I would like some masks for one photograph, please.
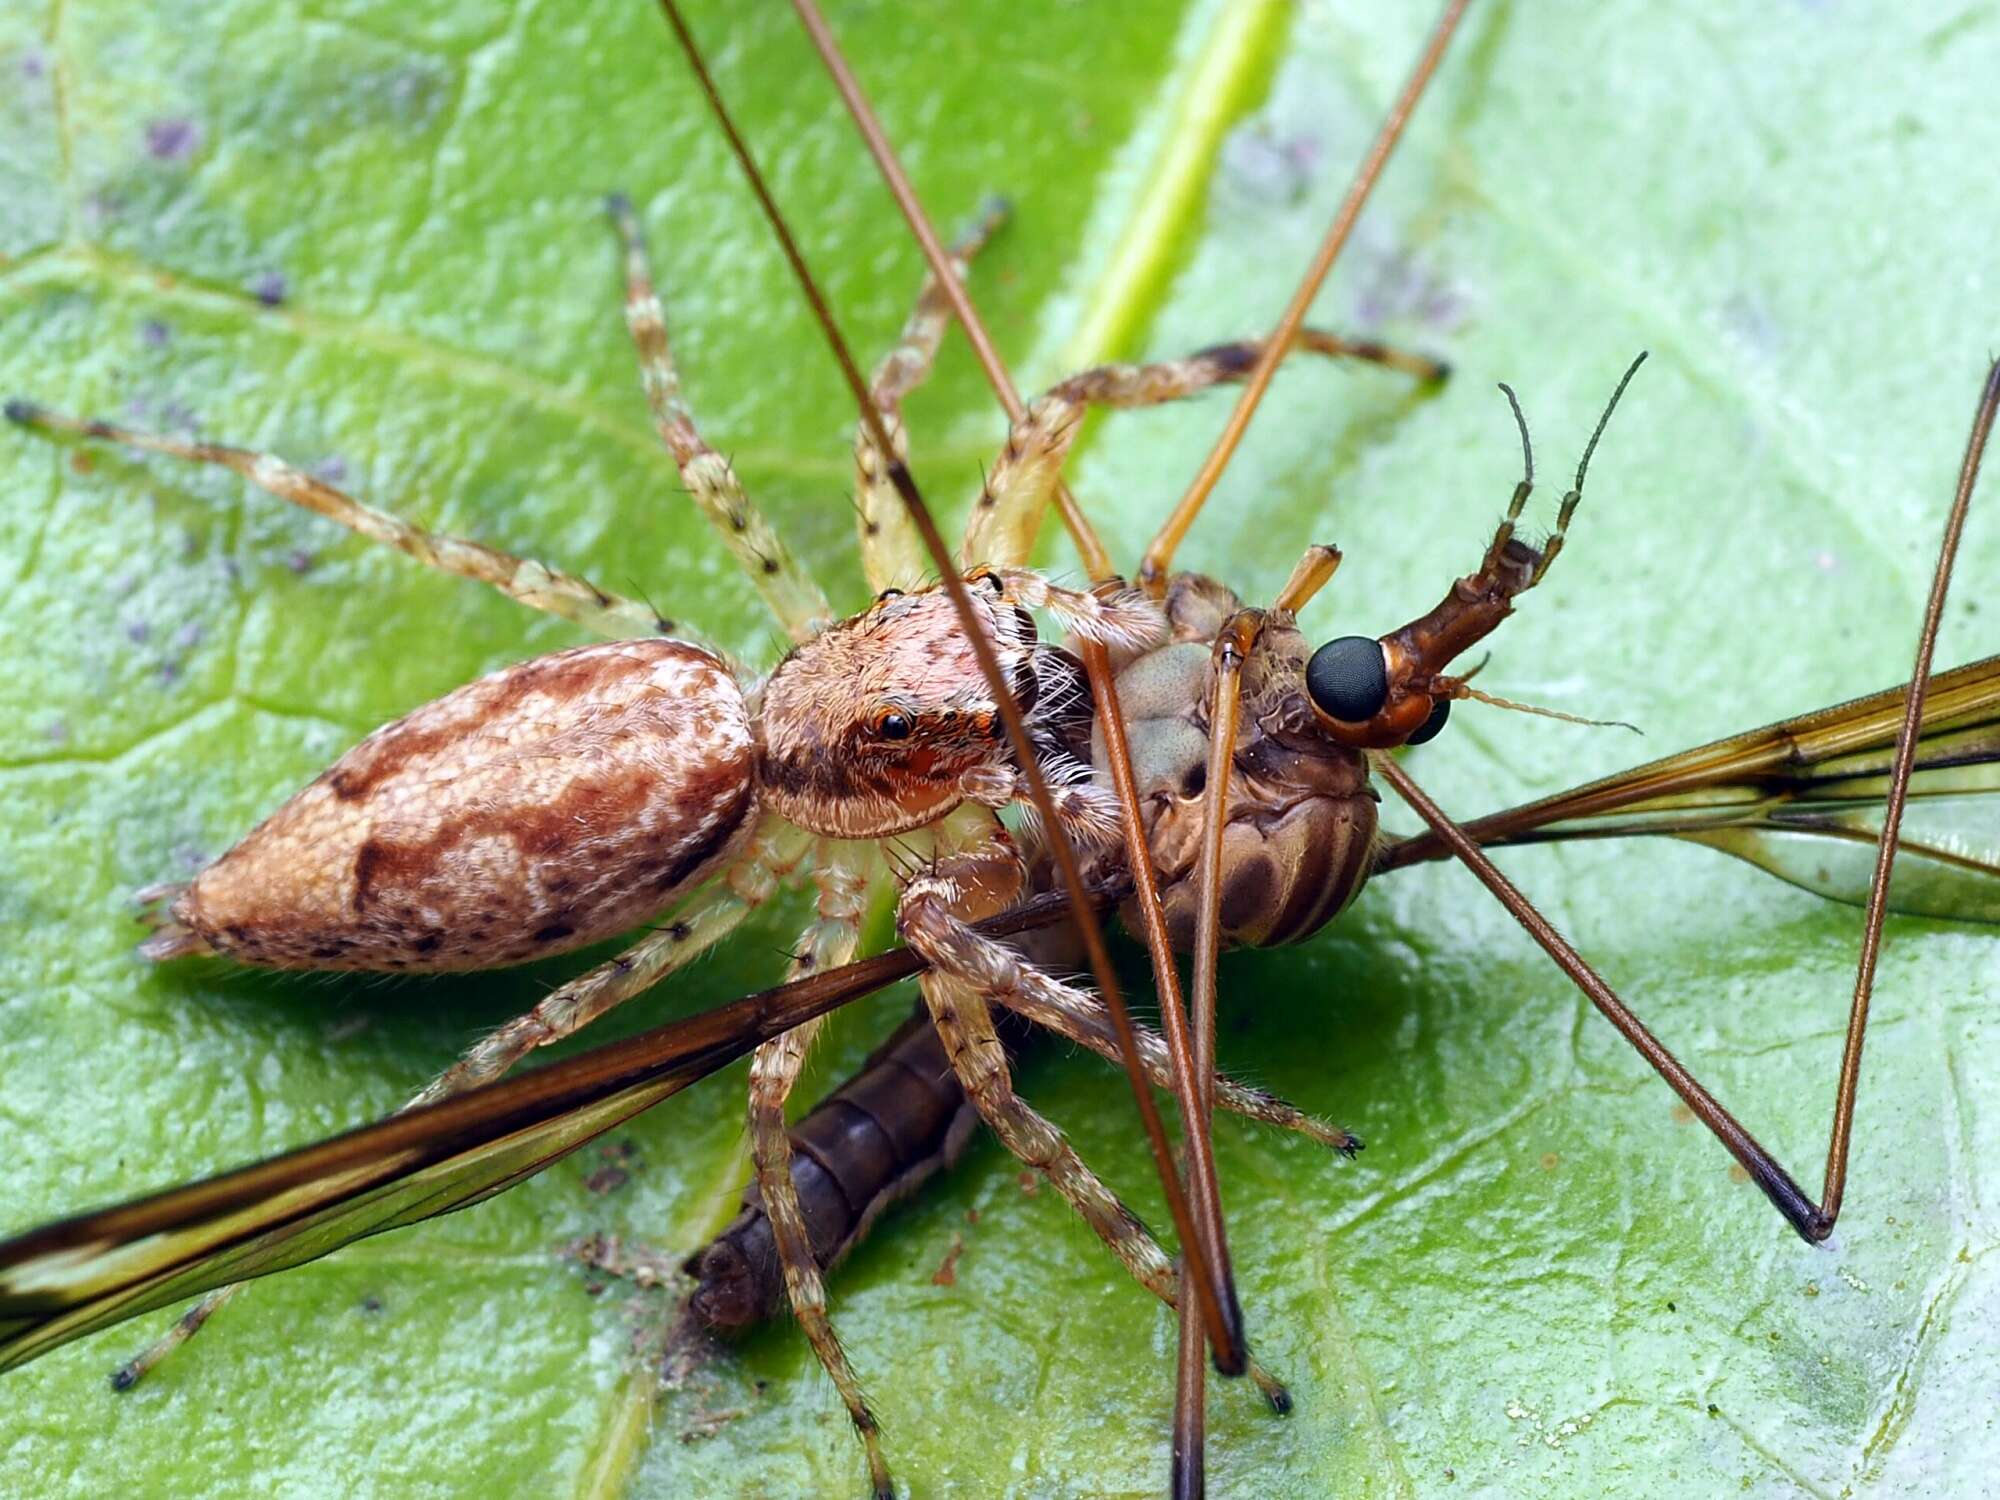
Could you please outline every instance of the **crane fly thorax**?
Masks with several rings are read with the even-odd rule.
[[[763,687],[759,777],[772,810],[811,832],[842,838],[882,837],[921,827],[948,812],[967,796],[968,778],[1010,783],[1015,763],[998,706],[951,599],[940,587],[885,594],[867,610],[826,630],[782,660]],[[1039,641],[1033,617],[977,577],[968,590],[979,625],[991,644],[1024,714],[1035,715],[1057,651]]]
[[[1287,617],[1270,616],[1243,668],[1240,727],[1230,769],[1229,818],[1224,832],[1222,931],[1230,943],[1265,946],[1304,939],[1338,913],[1364,883],[1376,831],[1376,800],[1360,754],[1323,736],[1301,685],[1309,646]],[[1166,601],[1174,638],[1130,663],[1116,680],[1165,913],[1177,945],[1192,945],[1210,733],[1207,712],[1213,678],[1211,641],[1238,606],[1235,594],[1208,578],[1185,574],[1172,581]],[[1101,737],[1093,756],[1102,765]]]

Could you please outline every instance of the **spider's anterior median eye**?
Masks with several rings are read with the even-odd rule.
[[[965,581],[969,584],[983,584],[990,588],[996,596],[1004,595],[1006,588],[1005,582],[996,570],[982,566],[972,570],[965,575]]]
[[[873,710],[868,721],[869,730],[878,739],[896,741],[908,738],[914,727],[913,720],[906,714],[893,708],[884,707]]]
[[[1440,698],[1434,701],[1430,714],[1423,725],[1408,737],[1405,743],[1409,745],[1423,744],[1436,737],[1444,727],[1449,717],[1452,699]]]
[[[1306,690],[1316,708],[1329,718],[1346,723],[1359,723],[1368,720],[1381,710],[1389,694],[1389,676],[1381,643],[1373,638],[1355,636],[1332,639],[1314,652],[1305,669]]]
[[[890,587],[883,590],[876,597],[876,604],[885,603],[893,599],[904,597],[905,591],[899,588]]]

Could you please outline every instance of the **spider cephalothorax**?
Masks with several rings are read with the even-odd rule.
[[[1015,799],[1021,775],[993,694],[948,593],[932,587],[918,591],[886,590],[868,610],[825,631],[790,654],[772,673],[762,692],[758,771],[768,807],[788,820],[820,835],[849,838],[888,837],[925,825],[966,799],[994,806]],[[1009,576],[984,568],[969,576],[969,597],[1028,723],[1044,773],[1059,786],[1085,781],[1088,769],[1062,747],[1090,717],[1088,687],[1079,665],[1068,653],[1039,641],[1034,619],[1018,601]],[[1130,594],[1123,607],[1143,612],[1144,602]]]

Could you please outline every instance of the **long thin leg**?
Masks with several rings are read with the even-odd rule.
[[[1688,1071],[1492,863],[1489,857],[1385,755],[1371,755],[1374,765],[1441,838],[1727,1148],[1795,1230],[1810,1243],[1823,1241],[1835,1226],[1843,1201],[1860,1065],[1896,847],[1948,585],[1984,451],[2000,407],[2000,363],[1990,369],[1978,404],[1929,594],[1892,768],[1838,1080],[1821,1200],[1816,1205],[1784,1167]]]
[[[1017,954],[971,930],[969,921],[1008,904],[1023,882],[1019,856],[998,837],[983,846],[942,859],[908,883],[898,907],[898,932],[932,967],[918,982],[954,1070],[972,1103],[1010,1152],[1049,1180],[1140,1284],[1172,1308],[1178,1304],[1180,1284],[1176,1270],[1147,1228],[1079,1157],[1058,1128],[1014,1093],[1004,1046],[993,1025],[984,995],[1017,979],[1022,967]],[[1251,1358],[1247,1370],[1274,1407],[1284,1410],[1290,1403],[1281,1384]]]
[[[1017,956],[1011,969],[996,955],[993,984],[987,998],[1115,1063],[1122,1058],[1104,1005],[1096,997],[1059,982]],[[1361,1141],[1346,1130],[1313,1117],[1281,1098],[1220,1072],[1210,1072],[1209,1083],[1216,1105],[1244,1118],[1301,1135],[1350,1157],[1360,1149]],[[1172,1089],[1172,1061],[1163,1035],[1135,1022],[1134,1031],[1143,1065],[1155,1088]]]
[[[798,861],[805,839],[787,826],[774,824],[760,831],[742,857],[724,872],[721,881],[694,897],[675,917],[624,952],[553,991],[531,1011],[482,1038],[460,1060],[412,1097],[402,1108],[418,1107],[497,1079],[530,1052],[570,1035],[622,1003],[645,991],[719,941],[772,892],[780,874]],[[164,1335],[113,1372],[112,1387],[127,1390],[193,1336],[248,1285],[235,1283],[211,1290],[184,1312]]]
[[[1241,381],[1256,367],[1264,349],[1263,341],[1242,341],[1214,346],[1181,359],[1145,364],[1109,364],[1073,374],[1036,399],[1012,429],[972,508],[960,553],[962,563],[1016,564],[1025,561],[1086,408],[1094,405],[1131,410],[1184,399],[1221,384]],[[1300,331],[1291,350],[1366,360],[1433,382],[1448,373],[1440,362],[1371,341],[1349,339],[1309,327]]]
[[[327,483],[274,456],[240,448],[137,431],[104,421],[73,418],[18,399],[5,403],[4,415],[19,425],[44,432],[73,434],[233,471],[267,493],[328,518],[369,539],[397,549],[427,567],[487,584],[518,602],[574,622],[609,638],[670,634],[697,640],[682,623],[662,617],[648,604],[620,597],[578,576],[467,539],[431,532],[358,502]]]
[[[792,1153],[784,1109],[821,1023],[813,1021],[761,1045],[753,1056],[749,1088],[749,1131],[756,1180],[771,1228],[788,1300],[809,1343],[837,1389],[865,1449],[873,1488],[878,1500],[892,1500],[894,1492],[880,1445],[878,1425],[829,1317],[824,1283],[792,1172]],[[822,859],[813,873],[819,888],[819,919],[806,931],[789,977],[796,978],[847,962],[858,945],[866,895],[866,850],[847,845]],[[823,854],[834,846],[820,845]]]
[[[607,207],[624,247],[626,278],[626,320],[639,357],[642,385],[660,438],[674,458],[690,494],[793,641],[808,640],[834,618],[821,589],[787,549],[772,526],[749,499],[729,462],[701,438],[680,387],[646,251],[630,201],[621,194],[607,199]]]
[[[1209,711],[1210,738],[1203,803],[1197,913],[1189,1007],[1194,1073],[1201,1084],[1199,1117],[1190,1130],[1209,1131],[1215,1098],[1209,1082],[1214,1070],[1218,956],[1220,951],[1223,839],[1228,817],[1228,794],[1236,747],[1243,667],[1261,628],[1261,616],[1244,610],[1225,623],[1214,644]],[[1176,1393],[1172,1446],[1172,1493],[1180,1500],[1191,1500],[1205,1492],[1205,1451],[1206,1339],[1203,1327],[1182,1308],[1179,1316]],[[1308,553],[1284,595],[1287,600],[1305,591],[1306,582],[1320,574],[1315,553]]]
[[[866,425],[858,429],[855,442],[857,520],[863,565],[870,587],[878,592],[893,587],[911,588],[926,578],[931,564],[921,539],[893,485]],[[928,377],[940,343],[951,321],[951,300],[934,272],[924,279],[914,308],[895,345],[876,368],[869,393],[894,446],[896,460],[907,460],[908,438],[901,417],[902,400]],[[953,278],[963,280],[970,261],[1007,216],[1007,204],[998,199],[987,202],[980,215],[952,242],[949,265]]]

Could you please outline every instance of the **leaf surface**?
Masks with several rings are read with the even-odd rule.
[[[2000,31],[1974,11],[1793,6],[1732,28],[1698,7],[1478,4],[1320,306],[1320,320],[1446,355],[1458,374],[1436,395],[1367,369],[1287,370],[1184,556],[1264,600],[1311,540],[1348,554],[1307,630],[1378,633],[1426,607],[1474,561],[1519,465],[1496,379],[1519,388],[1539,441],[1542,524],[1614,378],[1640,346],[1655,353],[1605,440],[1561,565],[1494,639],[1491,691],[1646,729],[1647,741],[1468,706],[1409,766],[1463,817],[1901,679],[1977,382],[2000,325],[1989,267]],[[263,0],[201,6],[49,1],[0,14],[0,393],[275,450],[383,507],[643,593],[759,663],[778,650],[755,598],[682,498],[639,399],[599,194],[629,190],[647,222],[689,395],[705,428],[842,605],[859,604],[841,388],[657,18],[646,6]],[[1890,922],[1847,1215],[1830,1249],[1800,1245],[1658,1083],[1461,872],[1431,866],[1386,878],[1313,944],[1226,961],[1224,1063],[1365,1137],[1355,1165],[1223,1123],[1218,1150],[1253,1334],[1300,1404],[1284,1422],[1232,1387],[1211,1400],[1216,1494],[1965,1494],[1990,1474],[1999,1084],[1992,933],[1916,918]],[[0,923],[0,1229],[194,1177],[374,1118],[576,966],[408,984],[143,966],[129,893],[195,869],[369,728],[493,666],[579,638],[470,585],[429,575],[220,475],[49,442],[0,429]],[[0,1488],[15,1494],[859,1494],[863,1471],[844,1416],[794,1330],[772,1329],[658,1399],[635,1356],[667,1306],[559,1253],[591,1232],[678,1256],[726,1219],[743,1174],[740,1069],[501,1199],[259,1286],[187,1351],[122,1400],[102,1380],[166,1315],[69,1347],[4,1381]],[[996,190],[1017,207],[971,284],[1025,389],[1103,356],[1168,355],[1269,327],[1419,42],[1423,16],[1328,6],[978,4],[835,9],[832,15],[934,215],[952,223]],[[1053,1197],[986,1143],[943,1188],[895,1215],[835,1281],[835,1318],[883,1416],[892,1463],[919,1494],[1157,1494],[1163,1489],[1173,1330]],[[1512,850],[1502,863],[1694,1068],[1808,1181],[1826,1130],[1857,916],[1707,851],[1663,842]],[[693,19],[862,357],[894,337],[921,266],[782,6],[702,6]],[[1220,396],[1094,427],[1075,484],[1122,559],[1133,559],[1229,409]],[[1163,1222],[1123,1083],[1088,1057],[1029,1063],[1023,1087],[1153,1222]],[[1003,428],[958,342],[909,414],[918,479],[956,515]],[[804,915],[791,901],[594,1041],[762,986]],[[2000,535],[1988,501],[1971,528],[1939,661],[1990,654]],[[907,1003],[894,994],[843,1019],[813,1078],[835,1079]]]

